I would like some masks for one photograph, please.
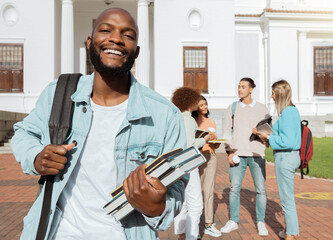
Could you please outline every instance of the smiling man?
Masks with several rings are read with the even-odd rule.
[[[35,109],[25,119],[14,126],[15,132],[12,142],[13,153],[26,174],[55,175],[51,207],[45,239],[158,239],[158,230],[166,230],[171,225],[176,214],[180,210],[184,196],[184,182],[179,180],[167,189],[158,179],[145,176],[144,167],[161,154],[180,147],[186,148],[186,138],[182,116],[177,108],[166,99],[152,90],[141,85],[130,72],[132,66],[139,53],[139,47],[137,46],[138,28],[133,18],[127,11],[117,8],[111,8],[103,12],[96,20],[92,34],[87,40],[91,61],[95,68],[94,74],[80,78],[76,91],[71,97],[75,103],[71,128],[63,146],[50,145],[48,124],[54,93],[57,82],[50,83],[38,99]],[[128,200],[136,210],[121,222],[103,212],[103,206],[112,199],[110,193],[123,183],[125,193]],[[44,192],[44,189],[25,218],[21,239],[35,239],[40,216]],[[75,141],[77,145],[71,143]]]

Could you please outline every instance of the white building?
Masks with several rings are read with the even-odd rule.
[[[135,74],[139,81],[169,98],[176,88],[185,85],[202,89],[208,100],[212,115],[221,130],[224,111],[237,97],[237,87],[239,79],[246,76],[254,79],[257,85],[254,96],[257,100],[274,109],[270,97],[272,83],[281,78],[289,81],[293,89],[293,100],[299,109],[303,117],[312,121],[311,127],[317,136],[333,136],[333,1],[329,0],[169,0],[31,0],[0,0],[0,110],[26,113],[30,112],[44,87],[61,73],[78,72],[86,73],[90,68],[86,60],[85,43],[87,36],[91,34],[93,21],[104,9],[111,7],[120,7],[129,11],[138,21],[140,32],[139,43],[141,47],[140,56],[135,65]]]

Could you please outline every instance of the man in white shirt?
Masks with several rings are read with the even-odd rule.
[[[242,78],[239,83],[238,88],[238,93],[240,100],[236,103],[234,116],[232,112],[232,105],[228,106],[224,130],[224,136],[232,135],[232,141],[231,148],[226,148],[228,156],[228,161],[230,165],[229,172],[229,177],[231,184],[229,197],[230,213],[230,219],[221,230],[223,234],[238,229],[240,202],[240,194],[242,183],[248,165],[249,166],[256,191],[256,207],[257,227],[259,235],[264,236],[268,235],[264,220],[265,216],[266,205],[267,199],[265,187],[266,172],[265,163],[265,144],[261,141],[250,141],[250,137],[252,133],[252,129],[262,120],[270,116],[266,106],[256,101],[252,97],[252,92],[256,85],[251,78]]]

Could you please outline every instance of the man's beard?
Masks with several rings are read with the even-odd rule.
[[[101,60],[100,56],[93,46],[93,41],[91,41],[89,49],[89,54],[91,63],[94,65],[95,70],[101,74],[102,76],[117,77],[122,76],[128,73],[131,69],[134,63],[135,59],[134,53],[129,55],[128,59],[119,67],[109,67],[104,64]]]

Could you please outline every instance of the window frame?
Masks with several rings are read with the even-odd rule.
[[[202,93],[208,93],[208,46],[183,46],[183,85],[189,87],[196,88],[202,91]],[[204,50],[205,52],[205,67],[201,68],[202,67],[186,67],[186,51],[188,50]],[[195,83],[191,84],[188,84],[188,80],[187,82],[186,77],[187,74],[193,74],[200,77],[204,76],[205,82],[200,84],[195,81],[191,81]],[[201,85],[201,87],[199,86],[197,85]]]
[[[313,49],[313,92],[314,96],[333,96],[333,46],[314,46]],[[321,54],[316,52],[322,50],[329,50],[325,59],[326,60],[317,60],[321,57],[317,55]]]
[[[4,79],[0,76],[0,87],[3,85],[4,86],[8,85],[8,88],[0,88],[0,92],[1,93],[23,93],[24,87],[23,82],[24,84],[24,78],[23,80],[24,74],[24,44],[22,43],[7,43],[1,42],[0,44],[0,48],[5,47],[13,47],[17,46],[19,47],[21,51],[20,55],[21,59],[15,61],[13,58],[11,62],[8,63],[21,63],[19,64],[10,64],[4,65],[0,64],[0,74],[8,74],[8,82]],[[0,57],[0,61],[6,62],[5,61],[4,59],[5,57],[3,53]],[[14,55],[9,57],[14,58]],[[13,72],[15,75],[17,76],[13,76]]]

